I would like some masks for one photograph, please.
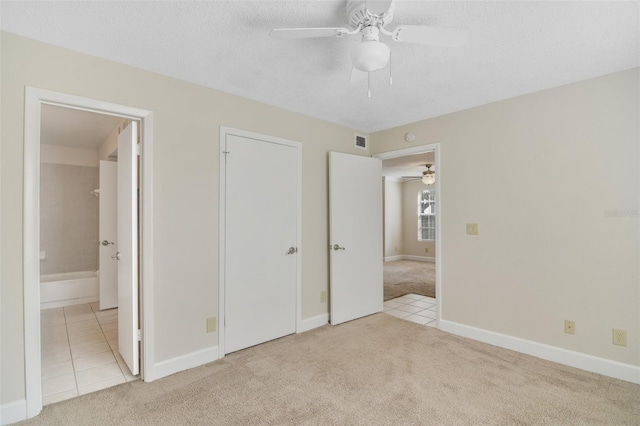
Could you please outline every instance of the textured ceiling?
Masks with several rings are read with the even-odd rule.
[[[392,51],[393,86],[388,85],[388,68],[371,74],[372,99],[366,97],[366,82],[349,83],[350,70],[349,49],[360,37],[293,40],[282,40],[269,37],[269,29],[281,27],[348,26],[344,1],[210,1],[188,2],[116,1],[55,2],[1,1],[1,26],[3,30],[228,92],[368,132],[384,129],[551,87],[631,68],[640,64],[639,2],[446,1],[442,2],[397,0],[391,30],[401,23],[464,27],[470,29],[470,43],[459,49],[397,43],[384,36]]]
[[[97,149],[108,137],[122,119],[119,117],[47,105],[43,105],[41,115],[41,143],[47,145],[52,145],[88,149]]]

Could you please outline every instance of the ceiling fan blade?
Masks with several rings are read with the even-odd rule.
[[[362,71],[354,67],[353,66],[351,71],[350,78],[350,83],[352,83],[362,81],[366,81],[368,76],[368,72]]]
[[[425,44],[447,47],[461,47],[467,42],[469,35],[469,31],[464,28],[454,28],[410,25],[404,25],[394,29],[392,38],[396,41],[412,43]]]
[[[284,39],[300,39],[305,38],[328,37],[339,37],[350,31],[348,29],[336,27],[326,28],[289,28],[275,29],[271,30],[270,35],[273,37]]]

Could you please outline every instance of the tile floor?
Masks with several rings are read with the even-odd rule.
[[[138,380],[137,376],[132,375],[118,351],[118,310],[114,309],[100,311],[98,302],[76,305],[66,307],[41,310],[42,391],[43,395],[43,406],[129,381]]]
[[[436,299],[414,294],[408,294],[403,296],[389,300],[384,303],[384,313],[406,320],[436,328]]]

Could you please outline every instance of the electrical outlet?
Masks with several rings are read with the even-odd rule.
[[[466,234],[469,235],[479,235],[478,223],[467,223],[466,226]]]
[[[564,328],[564,332],[568,334],[575,334],[575,321],[567,320],[565,320]]]
[[[429,252],[429,248],[427,247],[425,247],[424,251],[425,249],[425,253],[428,253]]]
[[[207,333],[215,332],[217,328],[217,318],[215,317],[211,317],[206,319],[206,329]]]
[[[327,291],[321,291],[320,294],[320,302],[322,303],[326,303],[327,299]]]
[[[627,346],[627,332],[626,330],[613,328],[612,331],[612,343],[615,345],[623,346]]]

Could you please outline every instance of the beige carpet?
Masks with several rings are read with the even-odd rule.
[[[435,263],[406,260],[399,260],[384,263],[383,271],[384,277],[384,299],[385,301],[411,293],[436,298],[435,287]]]
[[[222,360],[150,383],[132,382],[45,407],[41,415],[23,424],[70,425],[240,425],[257,424],[270,425],[331,424],[336,425],[465,424],[630,425],[640,423],[640,386],[567,367],[455,336],[380,313],[335,327],[329,325],[298,335],[290,336],[229,355]]]

